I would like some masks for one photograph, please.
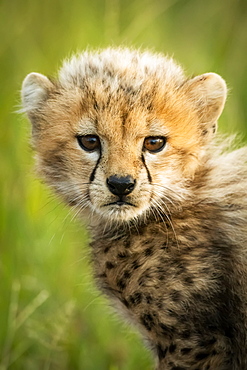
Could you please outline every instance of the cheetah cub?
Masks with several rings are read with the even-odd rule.
[[[218,74],[208,73],[190,79],[185,77],[181,67],[171,59],[160,55],[119,48],[110,48],[99,52],[86,52],[65,61],[56,80],[37,73],[28,74],[23,83],[22,96],[23,106],[32,124],[32,141],[36,152],[38,174],[79,214],[86,215],[92,235],[92,257],[96,280],[100,288],[120,311],[138,328],[153,352],[159,370],[247,370],[247,178],[247,148],[229,151],[231,145],[215,139],[216,126],[225,102],[227,89],[224,81]]]

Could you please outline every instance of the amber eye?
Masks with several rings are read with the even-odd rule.
[[[166,142],[166,138],[161,136],[152,136],[145,138],[143,146],[144,149],[150,151],[148,152],[156,153],[162,150],[165,146]]]
[[[83,150],[90,152],[92,152],[100,149],[100,140],[98,136],[94,135],[86,135],[84,136],[77,136],[77,139],[79,144]]]

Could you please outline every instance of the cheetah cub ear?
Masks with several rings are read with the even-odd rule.
[[[45,76],[41,74],[33,72],[27,75],[23,82],[22,87],[22,102],[25,112],[29,113],[30,112],[39,108],[46,99],[48,98],[49,92],[53,87],[52,82]]]
[[[23,82],[21,94],[23,110],[28,116],[32,124],[32,136],[35,137],[38,133],[40,129],[40,110],[43,106],[45,102],[48,98],[51,91],[54,90],[54,86],[52,82],[45,76],[41,74],[33,72],[27,75]]]
[[[198,113],[201,125],[202,134],[207,141],[211,138],[216,131],[217,125],[217,121],[223,110],[226,99],[227,93],[227,89],[225,81],[217,74],[213,73],[206,73],[187,81],[183,86],[183,88],[186,94],[193,103]]]

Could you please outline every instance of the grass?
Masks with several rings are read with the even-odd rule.
[[[21,83],[26,74],[34,70],[51,76],[57,70],[63,58],[78,50],[119,44],[146,48],[171,54],[184,65],[188,74],[198,74],[210,71],[218,72],[228,81],[230,93],[226,108],[220,120],[220,131],[230,133],[239,132],[243,142],[247,139],[247,99],[246,49],[247,43],[246,0],[222,0],[141,0],[76,0],[72,1],[58,0],[0,0],[0,29],[1,37],[0,60],[1,101],[0,122],[0,161],[1,165],[0,188],[0,342],[0,370],[10,369],[79,370],[149,370],[152,362],[138,335],[120,321],[94,286],[89,260],[88,234],[79,221],[74,220],[68,209],[58,202],[33,175],[33,154],[29,146],[29,125],[26,119],[15,113],[18,108]]]

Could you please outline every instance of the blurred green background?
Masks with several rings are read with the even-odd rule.
[[[62,59],[77,51],[90,47],[104,47],[110,45],[129,45],[163,52],[174,56],[185,68],[188,74],[198,74],[211,71],[221,74],[227,81],[230,91],[226,108],[220,120],[220,131],[230,133],[239,133],[244,142],[247,138],[247,72],[247,0],[69,0],[0,0],[0,99],[1,103],[0,118],[1,129],[0,134],[1,193],[0,216],[0,369],[49,370],[53,369],[64,370],[147,370],[152,368],[152,362],[139,337],[113,314],[107,302],[96,289],[92,280],[89,262],[86,231],[66,208],[55,199],[33,174],[33,154],[29,145],[29,125],[26,119],[15,112],[19,107],[19,92],[22,81],[27,73],[34,71],[50,75],[56,73]]]

